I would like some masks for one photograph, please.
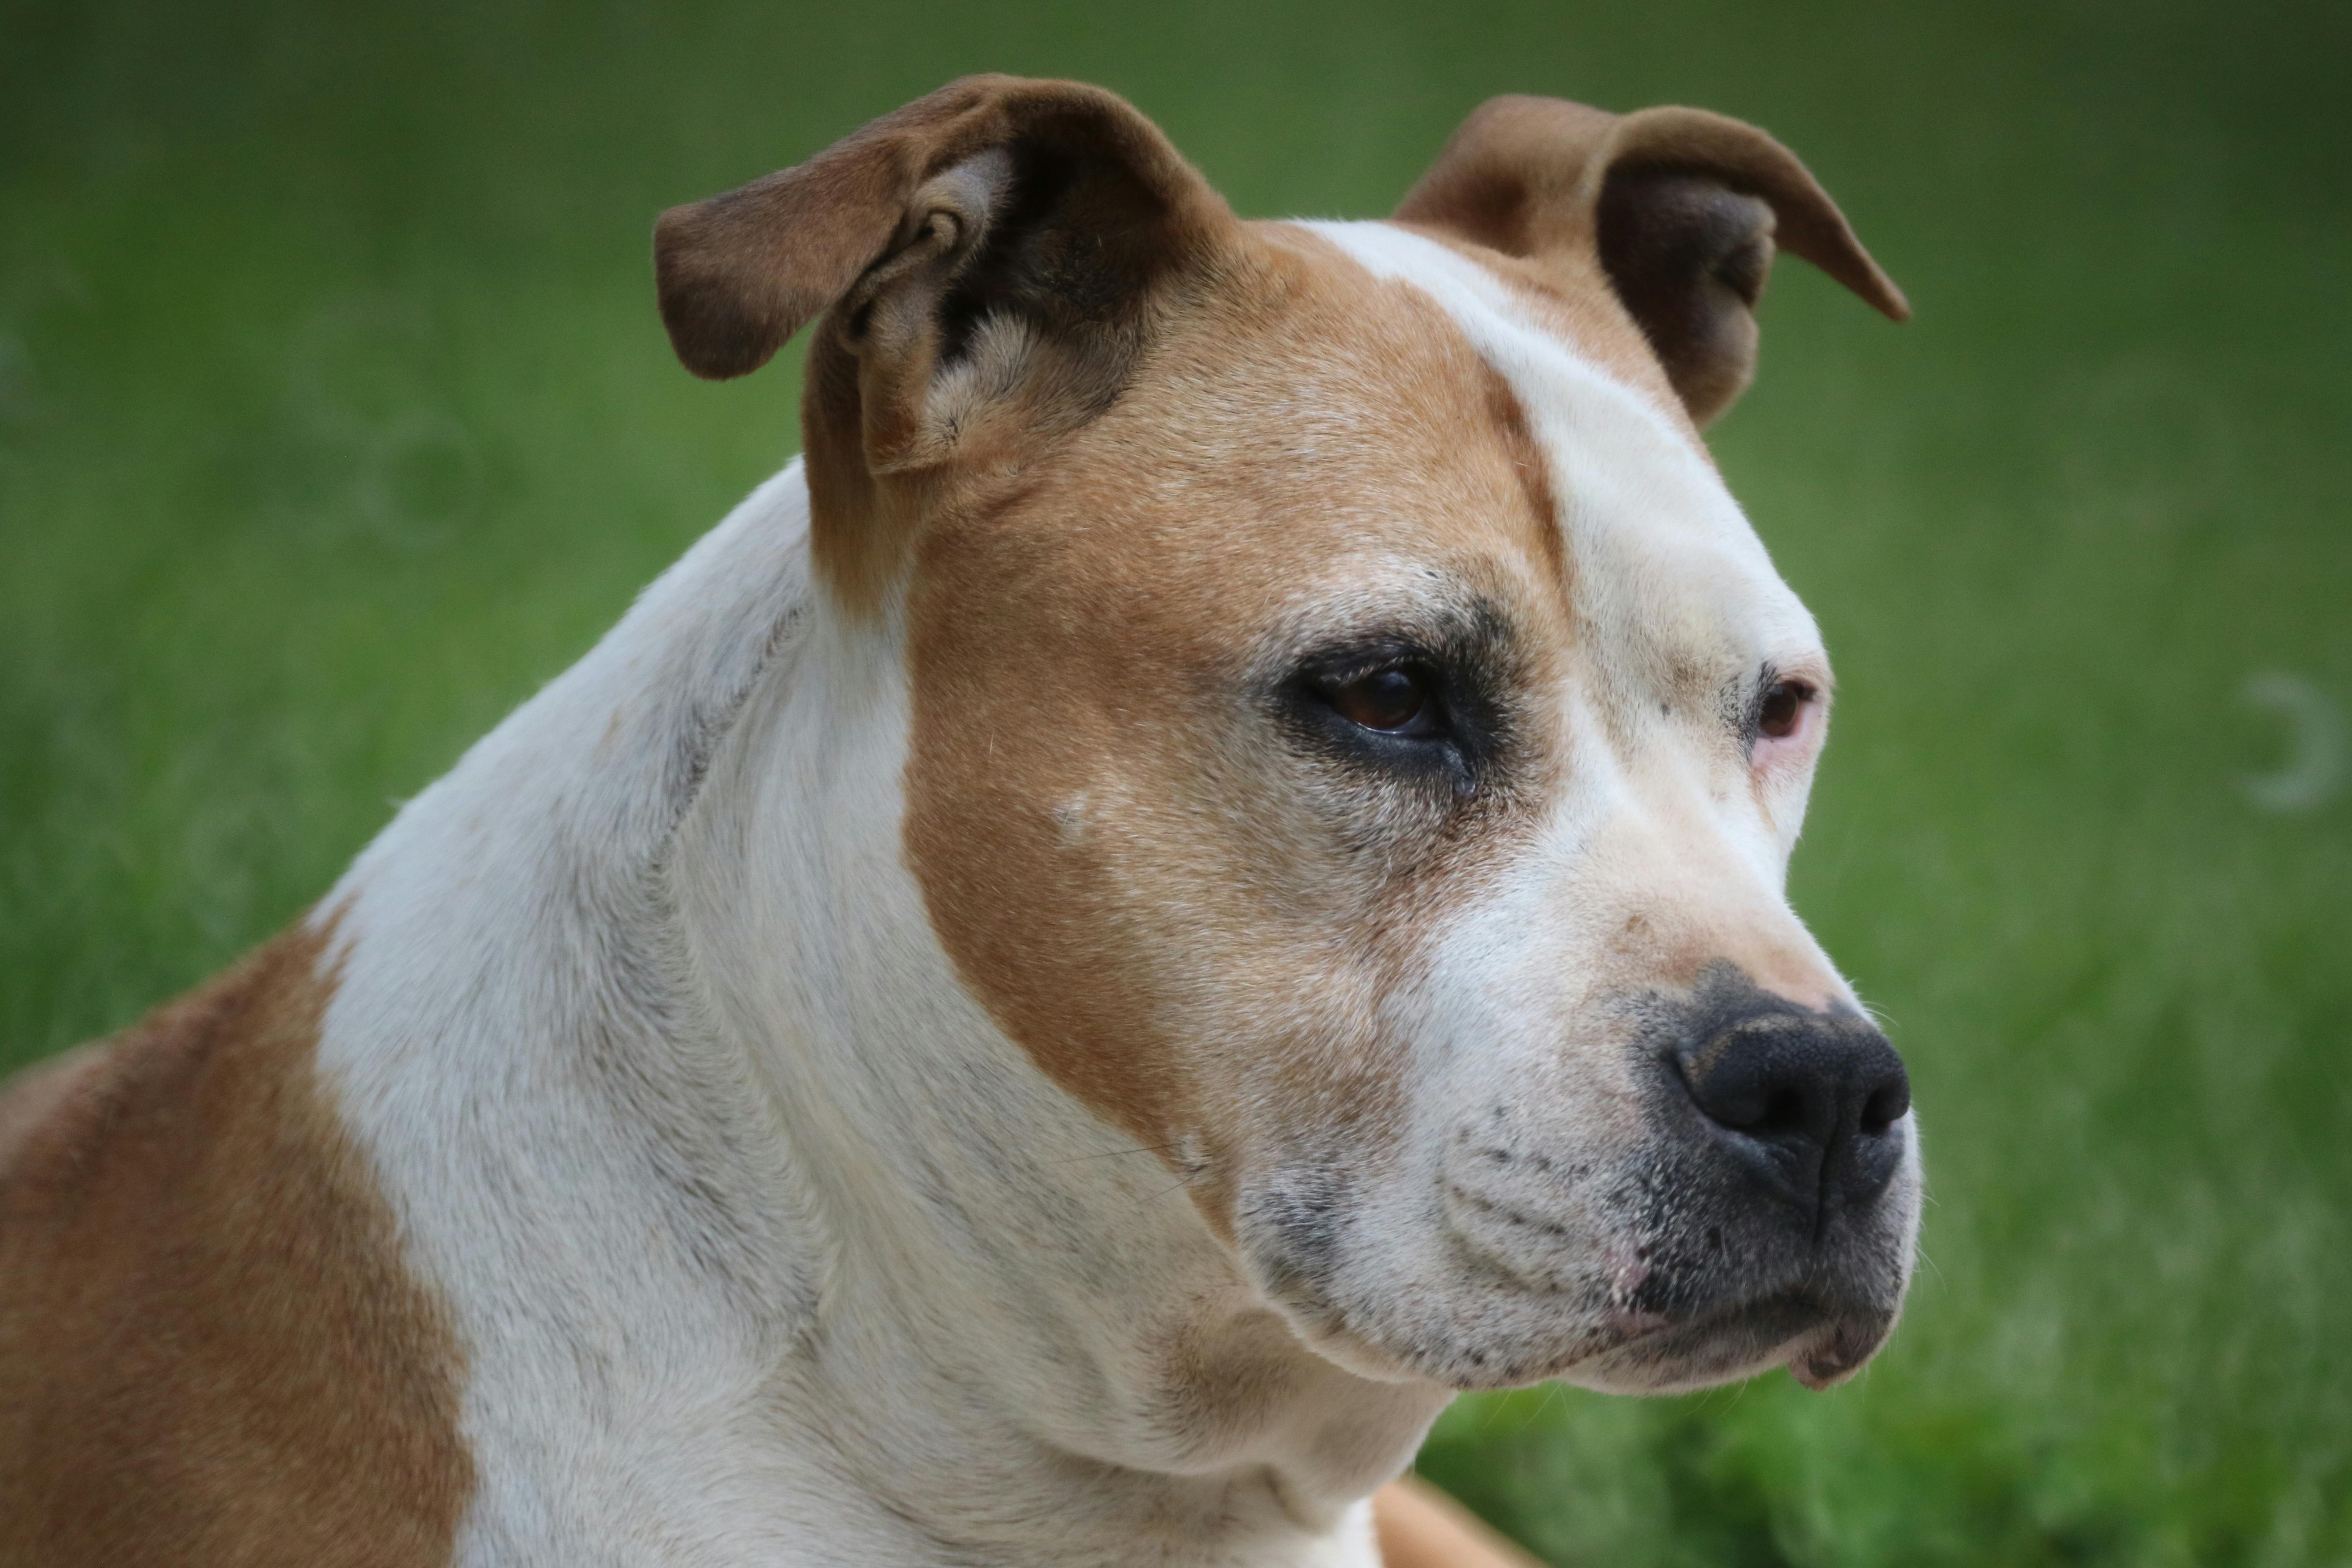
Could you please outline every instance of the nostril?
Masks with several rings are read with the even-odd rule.
[[[1909,1110],[1909,1097],[1907,1082],[1899,1078],[1876,1089],[1864,1104],[1860,1121],[1860,1131],[1870,1136],[1882,1136]]]
[[[1792,1085],[1783,1085],[1776,1089],[1767,1100],[1762,1116],[1753,1130],[1765,1132],[1790,1132],[1801,1131],[1811,1119],[1803,1089]]]
[[[1808,1085],[1790,1078],[1769,1079],[1759,1083],[1725,1084],[1727,1075],[1719,1073],[1693,1087],[1694,1098],[1709,1120],[1732,1130],[1763,1137],[1805,1133],[1817,1114],[1816,1100]]]

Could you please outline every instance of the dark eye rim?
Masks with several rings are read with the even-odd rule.
[[[1487,690],[1491,680],[1476,664],[1434,653],[1418,639],[1381,640],[1329,651],[1295,665],[1274,693],[1274,711],[1285,731],[1310,752],[1371,778],[1436,790],[1455,800],[1467,800],[1496,781],[1508,728]],[[1333,694],[1349,683],[1397,667],[1413,669],[1429,698],[1428,705],[1411,726],[1391,730],[1367,727],[1349,719],[1332,702]]]
[[[1295,749],[1324,764],[1338,764],[1365,782],[1439,793],[1460,804],[1509,787],[1522,742],[1514,698],[1525,673],[1511,622],[1495,605],[1472,597],[1445,614],[1416,616],[1290,650],[1256,688],[1266,711]],[[1426,722],[1401,731],[1365,728],[1342,715],[1328,698],[1338,688],[1391,668],[1411,668],[1433,700]]]

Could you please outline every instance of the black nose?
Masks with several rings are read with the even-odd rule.
[[[1910,1108],[1910,1090],[1903,1061],[1882,1033],[1856,1014],[1811,1012],[1760,992],[1751,992],[1744,1005],[1713,1016],[1683,1040],[1677,1058],[1693,1102],[1788,1196],[1824,1217],[1835,1208],[1864,1205],[1886,1185],[1902,1162],[1903,1134],[1895,1125]]]

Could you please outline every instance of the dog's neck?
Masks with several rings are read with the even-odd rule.
[[[581,1488],[619,1513],[634,1491],[686,1487],[699,1517],[816,1510],[847,1560],[1169,1563],[1370,1561],[1358,1501],[1408,1459],[1444,1391],[1355,1377],[1306,1348],[1253,1293],[1163,1158],[1092,1116],[1044,1078],[961,986],[899,854],[899,799],[909,704],[899,640],[887,616],[854,616],[807,591],[804,490],[794,469],[766,487],[642,601],[610,638],[408,809],[329,906],[341,910],[344,975],[325,1058],[363,1131],[398,1121],[407,1130],[372,1140],[427,1267],[470,1340],[468,1436],[503,1486]],[[529,1498],[486,1492],[471,1529],[481,1550],[519,1543]],[[459,1194],[499,1190],[526,1196],[508,1225],[482,1226]],[[593,1434],[545,1477],[524,1456]],[[635,1503],[645,1517],[679,1518],[685,1502],[648,1495]]]

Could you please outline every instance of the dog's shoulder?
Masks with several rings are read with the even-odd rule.
[[[0,1099],[0,1513],[15,1521],[0,1563],[332,1560],[404,1565],[446,1562],[471,1479],[457,1426],[460,1358],[444,1311],[403,1266],[394,1214],[319,1082],[314,1058],[333,978],[319,927],[281,935],[232,971],[123,1032],[28,1074]]]
[[[0,1084],[0,1194],[8,1192],[16,1173],[32,1169],[31,1147],[37,1142],[45,1148],[80,1142],[75,1131],[87,1122],[92,1107],[100,1103],[116,1058],[110,1039],[90,1042],[24,1069]]]

